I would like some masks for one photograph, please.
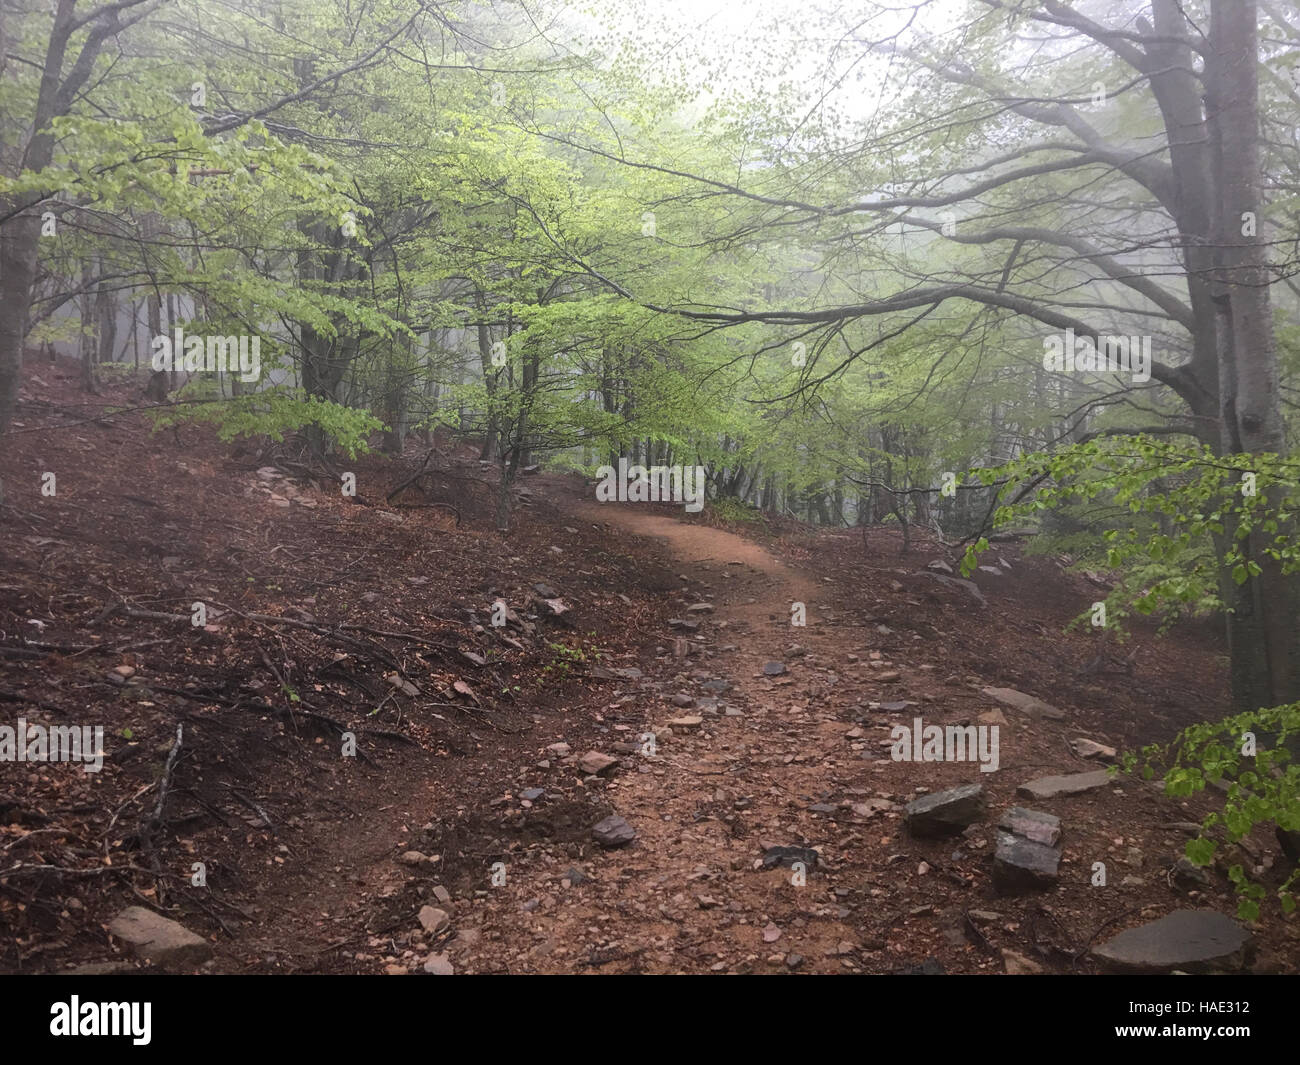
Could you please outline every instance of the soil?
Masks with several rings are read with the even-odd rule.
[[[59,972],[93,963],[138,966],[106,929],[121,908],[142,902],[208,938],[216,953],[202,971],[413,973],[442,953],[456,972],[899,972],[923,965],[952,973],[1005,972],[1024,959],[1048,972],[1097,971],[1086,949],[1119,930],[1182,906],[1236,912],[1226,866],[1245,862],[1271,887],[1291,868],[1267,831],[1225,848],[1206,885],[1189,889],[1170,872],[1214,795],[1175,799],[1132,775],[1085,794],[1035,803],[1014,796],[1029,778],[1098,768],[1071,751],[1075,736],[1131,750],[1226,711],[1224,645],[1210,623],[1183,623],[1164,636],[1140,625],[1126,644],[1068,624],[1100,596],[1096,580],[1013,543],[995,544],[970,588],[934,579],[931,561],[959,564],[959,551],[918,536],[905,557],[896,530],[828,530],[764,518],[730,525],[669,505],[599,504],[581,479],[547,472],[520,478],[510,532],[493,529],[496,472],[465,447],[443,439],[426,475],[390,502],[386,496],[419,469],[429,449],[413,439],[402,457],[369,456],[328,473],[279,448],[224,444],[199,425],[152,433],[145,414],[133,384],[82,395],[73,366],[33,363],[5,452],[0,519],[0,720],[104,726],[106,757],[97,774],[76,765],[0,762],[0,970]],[[1062,818],[1060,885],[1051,891],[1002,897],[989,876],[997,816],[1015,804],[1043,809]],[[892,760],[889,730],[918,718],[939,725],[1000,722],[1000,767]],[[955,839],[914,839],[902,825],[903,807],[918,796],[967,783],[985,785],[989,816]],[[1268,905],[1256,926],[1255,970],[1295,972],[1300,955],[1297,927]],[[1014,687],[1062,709],[1064,720],[1024,718],[982,691]],[[615,813],[637,832],[629,846],[603,849],[591,827]],[[773,846],[815,850],[805,871],[761,862]],[[620,760],[597,776],[577,765],[589,750]],[[450,925],[427,932],[418,918],[426,905],[448,912]],[[491,624],[497,598],[512,609],[506,626]],[[341,473],[356,473],[356,497],[342,494]]]

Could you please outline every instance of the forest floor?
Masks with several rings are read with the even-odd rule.
[[[1225,848],[1203,884],[1173,874],[1193,823],[1214,807],[1206,794],[1179,801],[1131,775],[1075,795],[1028,801],[1015,791],[1032,778],[1100,769],[1073,749],[1076,737],[1128,750],[1224,713],[1223,646],[1210,625],[1184,624],[1162,639],[1143,627],[1123,646],[1066,625],[1098,597],[1101,580],[997,543],[969,586],[937,579],[930,564],[960,557],[931,538],[901,557],[896,530],[829,530],[770,520],[727,526],[672,505],[599,504],[580,479],[547,472],[521,478],[511,532],[493,530],[494,470],[446,445],[421,483],[386,501],[426,455],[414,440],[401,460],[367,457],[340,469],[356,474],[357,498],[287,460],[220,443],[206,427],[151,433],[142,413],[102,414],[139,403],[134,385],[86,398],[69,366],[32,363],[5,455],[0,530],[0,720],[104,726],[104,768],[0,761],[0,971],[114,971],[140,966],[107,927],[124,907],[143,904],[203,936],[214,953],[201,972],[902,972],[1100,972],[1088,948],[1124,929],[1182,908],[1236,912],[1226,867],[1240,861],[1274,886],[1290,866],[1267,831]],[[1001,895],[990,878],[996,823],[1014,805],[1060,816],[1060,882],[1049,889]],[[998,726],[1001,763],[893,761],[890,728],[923,723]],[[976,782],[985,786],[988,812],[955,838],[914,838],[903,823],[903,806],[922,795]],[[1296,972],[1300,933],[1269,904],[1254,931],[1253,971]],[[1011,687],[1052,704],[1061,714],[1023,714],[983,690]],[[636,833],[625,846],[598,845],[592,827],[616,814]],[[806,873],[761,862],[775,847],[805,848]],[[512,608],[504,628],[490,623],[498,596]],[[806,605],[806,627],[791,625],[793,603]]]

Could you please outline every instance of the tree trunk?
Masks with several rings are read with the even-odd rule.
[[[1207,58],[1207,101],[1218,182],[1219,264],[1215,287],[1220,363],[1221,450],[1230,453],[1286,453],[1286,441],[1280,401],[1279,374],[1269,288],[1268,256],[1260,235],[1243,235],[1247,216],[1259,219],[1261,207],[1258,94],[1258,26],[1255,0],[1215,0],[1211,7],[1210,54]],[[1295,624],[1300,606],[1300,578],[1282,575],[1280,564],[1265,552],[1266,543],[1276,534],[1255,531],[1243,543],[1244,554],[1262,570],[1239,586],[1227,573],[1220,574],[1226,603],[1233,705],[1241,711],[1300,700],[1300,627]],[[1231,543],[1236,529],[1225,525],[1225,542]],[[1267,501],[1276,514],[1280,492]],[[1294,534],[1294,526],[1277,532]]]

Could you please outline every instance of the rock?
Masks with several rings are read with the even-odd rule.
[[[450,924],[450,915],[442,909],[426,905],[419,910],[418,921],[427,933],[436,934],[446,929]]]
[[[526,801],[533,802],[540,800],[545,793],[543,788],[529,788],[520,791],[519,798]]]
[[[856,815],[862,817],[872,817],[880,813],[897,809],[897,804],[890,800],[879,798],[870,798],[863,801],[852,803],[850,809]]]
[[[596,824],[593,828],[593,836],[601,846],[611,848],[623,846],[633,841],[636,837],[635,829],[619,815],[610,815]]]
[[[796,863],[802,863],[806,871],[811,871],[816,867],[819,857],[818,852],[811,848],[796,846],[774,846],[767,848],[763,856],[762,863],[762,869],[771,869],[780,866],[791,867]]]
[[[1085,773],[1049,776],[1036,779],[1018,787],[1016,792],[1018,796],[1039,800],[1044,800],[1084,793],[1105,786],[1111,779],[1108,770],[1098,770]]]
[[[579,759],[578,766],[585,773],[591,775],[599,775],[606,772],[620,763],[618,758],[596,751],[589,751]]]
[[[163,967],[192,968],[198,967],[211,958],[213,953],[211,944],[179,923],[140,906],[131,906],[122,911],[109,925],[109,933],[123,941],[140,959]]]
[[[1071,740],[1071,747],[1075,754],[1082,758],[1090,759],[1107,763],[1113,763],[1117,757],[1117,752],[1115,748],[1101,744],[1083,737],[1078,737]]]
[[[779,676],[787,673],[787,668],[784,663],[777,661],[768,661],[763,667],[763,674],[769,676]]]
[[[1066,716],[1064,712],[1048,703],[1012,688],[986,687],[982,689],[982,694],[1012,709],[1024,714],[1032,720],[1043,718],[1051,720],[1064,720]]]
[[[978,566],[978,571],[981,572],[999,577],[1003,575],[1003,571],[996,567],[984,565]]]
[[[991,911],[976,909],[972,909],[966,912],[971,920],[978,924],[984,924],[995,923],[1003,920],[1003,915],[995,911]]]
[[[424,972],[435,975],[454,975],[454,969],[446,953],[433,953],[427,958],[423,966]]]
[[[412,850],[403,853],[400,858],[401,863],[410,866],[418,866],[424,864],[429,860],[427,856],[419,851]]]
[[[542,606],[545,608],[546,616],[567,622],[571,610],[564,600],[559,598],[551,598],[541,600]]]
[[[397,673],[392,673],[384,676],[384,680],[391,686],[401,691],[405,694],[412,697],[420,695],[419,688]]]
[[[1194,864],[1185,856],[1178,859],[1171,871],[1171,876],[1174,886],[1184,891],[1203,889],[1210,886],[1211,880],[1205,869]]]
[[[128,679],[136,675],[136,669],[129,665],[120,665],[114,668],[113,672],[124,679]]]
[[[1060,819],[1053,815],[1020,807],[1012,807],[1003,814],[999,827],[1015,835],[1049,846],[1054,846],[1059,842],[1061,834]]]
[[[697,613],[710,614],[714,612],[715,608],[713,604],[706,602],[699,602],[689,605],[686,609],[687,613]]]
[[[678,728],[686,730],[699,728],[703,720],[702,716],[696,715],[689,715],[672,719],[669,722],[670,727],[676,729]]]
[[[1154,973],[1175,971],[1198,972],[1240,969],[1246,964],[1251,946],[1251,936],[1240,924],[1217,912],[1208,910],[1178,910],[1160,919],[1123,932],[1093,949],[1093,955],[1113,968],[1127,972]]]
[[[534,592],[543,599],[551,599],[558,598],[560,593],[544,582],[536,582],[532,587]]]
[[[912,835],[922,837],[955,835],[984,816],[986,808],[985,792],[982,785],[968,784],[957,788],[923,796],[908,804],[905,811],[905,823]]]
[[[987,601],[982,592],[975,583],[967,579],[948,576],[938,572],[921,571],[920,575],[934,580],[947,586],[959,588],[964,591],[981,606],[987,606]]]
[[[566,757],[571,754],[571,748],[569,744],[564,742],[557,742],[546,747],[547,751],[559,757]]]
[[[576,867],[570,867],[562,879],[570,886],[579,886],[590,881],[590,877]]]
[[[668,620],[668,625],[672,628],[692,632],[697,631],[700,622],[691,620],[673,618]]]
[[[1007,975],[1029,975],[1042,974],[1045,970],[1040,964],[1022,955],[1008,949],[1003,949],[1002,953]]]
[[[672,705],[681,708],[688,708],[694,705],[694,698],[684,693],[678,693],[671,698]]]
[[[927,564],[927,569],[944,574],[952,575],[954,571],[948,563],[940,559],[936,559]]]
[[[1008,724],[1008,720],[1000,709],[995,709],[978,714],[977,719],[980,723],[994,725],[1004,726]]]
[[[451,897],[450,893],[446,887],[442,885],[436,885],[432,890],[432,894],[436,901],[450,913],[451,911]]]
[[[803,965],[804,959],[802,955],[793,952],[786,956],[785,963],[786,967],[791,970],[797,970]]]
[[[1000,895],[1022,894],[1028,891],[1050,889],[1057,884],[1060,853],[1055,848],[1004,832],[999,832],[992,870],[993,885]]]
[[[762,936],[764,943],[772,943],[777,941],[781,935],[781,929],[773,923],[769,922],[764,929]]]

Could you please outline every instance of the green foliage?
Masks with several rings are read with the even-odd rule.
[[[1218,854],[1218,845],[1208,834],[1220,825],[1228,843],[1239,841],[1258,825],[1272,823],[1286,830],[1300,830],[1300,767],[1285,744],[1300,734],[1300,703],[1237,714],[1219,722],[1195,725],[1183,731],[1170,745],[1149,745],[1138,754],[1130,752],[1124,756],[1124,768],[1131,772],[1140,765],[1145,780],[1162,771],[1166,795],[1184,797],[1204,791],[1208,783],[1216,783],[1225,791],[1222,809],[1210,813],[1202,822],[1205,834],[1187,844],[1186,857],[1199,866],[1209,865]],[[1239,894],[1239,913],[1244,919],[1255,920],[1267,891],[1235,863],[1227,871]],[[1285,914],[1295,911],[1295,885],[1300,875],[1298,868],[1277,889],[1278,902]],[[1276,736],[1275,746],[1264,746],[1263,735]]]
[[[745,523],[757,523],[764,522],[765,518],[762,512],[756,508],[739,500],[730,498],[725,498],[710,502],[709,508],[716,517],[726,522]]]
[[[1120,523],[1111,521],[1097,535],[1107,565],[1121,576],[1106,600],[1108,620],[1120,624],[1129,614],[1161,615],[1166,622],[1184,614],[1224,608],[1221,581],[1243,583],[1260,575],[1260,565],[1246,553],[1248,540],[1256,544],[1260,556],[1276,561],[1284,575],[1300,571],[1300,541],[1293,532],[1300,501],[1300,463],[1271,454],[1217,456],[1205,445],[1135,435],[1097,438],[1050,454],[1036,452],[1000,466],[973,471],[986,485],[1000,484],[1003,502],[994,515],[995,524],[1025,523],[1070,506],[1105,512],[1127,512],[1138,520]],[[962,571],[968,575],[988,542],[982,540],[968,549]]]
[[[368,412],[307,395],[298,389],[280,388],[223,400],[155,408],[148,412],[155,430],[189,422],[214,424],[221,440],[229,441],[239,437],[268,436],[275,438],[310,427],[320,429],[337,449],[351,458],[370,450],[367,439],[370,434],[385,428],[384,423]]]

